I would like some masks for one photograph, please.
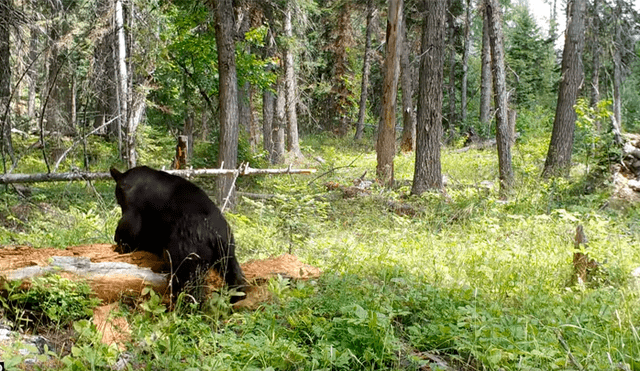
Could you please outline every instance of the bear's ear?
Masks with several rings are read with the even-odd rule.
[[[118,182],[122,179],[123,175],[123,173],[119,172],[116,168],[112,167],[111,169],[110,167],[110,173],[113,179],[117,182]]]

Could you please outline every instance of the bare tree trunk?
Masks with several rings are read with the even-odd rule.
[[[590,44],[592,51],[592,72],[591,85],[590,106],[594,108],[600,100],[599,83],[600,61],[600,56],[601,52],[600,41],[596,35],[597,35],[600,29],[599,6],[600,0],[594,0],[593,7],[593,13],[592,17],[593,21],[593,38]]]
[[[565,43],[562,61],[562,76],[558,93],[558,101],[551,139],[542,176],[547,177],[569,174],[575,129],[576,115],[574,107],[579,90],[583,80],[583,69],[581,58],[584,45],[584,24],[585,0],[570,0],[567,5],[568,9],[567,16],[567,27],[565,33]]]
[[[382,112],[378,132],[378,137],[376,149],[377,155],[377,166],[376,171],[378,179],[387,187],[392,187],[394,180],[394,161],[396,146],[395,147],[396,134],[395,129],[396,121],[395,117],[396,113],[396,108],[397,88],[399,73],[399,44],[401,41],[401,35],[399,30],[402,25],[402,18],[403,0],[390,0],[389,5],[386,39],[385,62],[383,82]]]
[[[114,6],[114,13],[116,29],[117,70],[118,84],[119,112],[120,133],[124,128],[125,138],[125,144],[124,148],[125,152],[122,157],[126,160],[129,168],[135,167],[136,162],[135,155],[135,133],[130,126],[129,119],[128,105],[130,98],[130,93],[128,87],[129,76],[126,61],[126,44],[124,24],[123,8],[121,0],[116,0]]]
[[[272,135],[273,131],[273,125],[275,108],[275,104],[276,98],[273,92],[269,90],[265,89],[263,93],[263,149],[268,153],[270,158],[272,157],[273,149],[274,147]]]
[[[490,27],[489,31],[490,37],[492,66],[493,72],[493,82],[495,94],[496,116],[496,137],[499,162],[500,193],[502,197],[507,197],[514,185],[514,177],[511,159],[511,143],[508,116],[508,102],[506,82],[506,73],[504,57],[504,38],[502,28],[502,18],[499,0],[485,0],[485,9],[487,13],[487,18],[490,22]]]
[[[60,71],[60,61],[59,59],[57,43],[59,39],[59,26],[55,20],[58,16],[54,16],[54,21],[49,25],[48,39],[49,37],[49,58],[46,90],[46,94],[43,99],[47,103],[44,107],[44,117],[46,121],[45,129],[52,132],[59,130],[60,105],[58,101],[59,99],[59,88],[56,82]],[[59,9],[54,9],[55,14],[59,12]]]
[[[371,43],[372,23],[375,12],[375,8],[373,0],[367,0],[367,15],[365,37],[365,46],[363,62],[363,67],[361,87],[361,94],[360,98],[358,119],[356,127],[356,131],[354,139],[357,140],[361,140],[364,132],[364,121],[366,113],[366,104],[368,92],[369,78],[369,74],[371,63],[370,52],[371,54]]]
[[[195,130],[194,118],[194,114],[193,109],[189,105],[189,110],[186,115],[183,131],[183,135],[186,136],[187,153],[186,154],[188,162],[193,158],[194,128]]]
[[[351,25],[351,17],[352,3],[347,1],[340,4],[337,10],[337,21],[334,29],[332,33],[334,40],[331,47],[334,55],[333,62],[333,67],[334,73],[332,85],[332,100],[333,108],[330,116],[335,124],[336,134],[341,137],[347,134],[350,128],[351,122],[351,109],[352,105],[351,100],[352,93],[347,82],[353,80],[353,75],[349,65],[348,50],[353,46],[353,31]]]
[[[239,123],[245,128],[249,137],[249,142],[252,152],[255,151],[259,140],[257,137],[258,133],[254,129],[256,128],[252,124],[251,95],[251,85],[247,82],[238,88]]]
[[[441,190],[443,186],[441,171],[440,150],[440,143],[442,135],[443,76],[444,52],[445,2],[440,0],[426,0],[426,17],[423,23],[422,34],[417,116],[417,133],[415,170],[411,193],[418,196],[428,190]]]
[[[263,149],[268,153],[270,161],[273,161],[274,155],[274,142],[273,133],[276,98],[275,94],[269,89],[263,89]],[[264,59],[272,58],[275,53],[274,47],[275,45],[275,41],[271,29],[268,29],[267,37],[268,39],[264,48]],[[266,17],[269,20],[273,17]]]
[[[449,58],[448,65],[449,69],[448,88],[448,119],[447,125],[448,137],[445,141],[451,140],[455,137],[456,115],[455,111],[456,107],[455,70],[456,66],[455,59],[455,39],[454,41],[456,27],[452,11],[453,0],[448,0],[447,5],[447,18],[448,40],[447,42],[448,46],[448,54]]]
[[[613,54],[614,73],[613,80],[613,114],[614,118],[613,123],[613,131],[619,133],[621,132],[622,119],[621,112],[621,94],[622,76],[621,67],[622,63],[621,52],[622,45],[621,36],[621,27],[620,20],[621,22],[622,5],[620,0],[616,0],[616,4],[615,13],[616,13],[615,20],[615,40]]]
[[[73,73],[70,77],[71,81],[70,92],[70,111],[69,109],[70,115],[70,120],[69,125],[75,130],[77,126],[77,113],[76,115],[77,107],[77,78]]]
[[[235,26],[234,12],[232,0],[217,0],[216,5],[216,40],[218,53],[219,79],[220,130],[218,167],[233,169],[237,166],[237,156],[239,127],[238,116],[238,91],[235,54],[235,43],[233,37]],[[233,177],[223,176],[217,178],[217,203],[222,206],[227,198],[227,204],[232,207],[235,203],[235,186]]]
[[[416,133],[416,119],[413,101],[413,71],[409,59],[410,49],[405,20],[403,20],[403,25],[401,30],[402,40],[400,44],[401,84],[402,92],[403,114],[403,131],[401,143],[401,150],[405,152],[415,151]]]
[[[482,12],[483,18],[482,45],[481,60],[481,81],[480,104],[480,111],[479,118],[482,125],[488,128],[490,125],[491,109],[492,87],[491,56],[491,51],[489,35],[489,22],[486,11],[483,6]]]
[[[14,156],[11,137],[10,103],[11,93],[11,68],[10,31],[10,10],[12,7],[10,0],[0,0],[0,123],[1,127],[0,132],[0,151],[2,155],[4,165],[5,152],[9,154],[12,160]]]
[[[464,49],[462,61],[462,70],[463,72],[461,86],[461,119],[464,125],[466,124],[467,118],[467,91],[468,69],[468,59],[470,51],[470,46],[471,42],[470,37],[470,32],[471,10],[472,9],[471,0],[466,0],[466,8],[464,30]]]
[[[285,51],[285,79],[286,101],[287,133],[287,150],[296,158],[303,158],[299,144],[297,118],[297,85],[294,61],[293,47],[289,45]],[[285,9],[284,33],[286,38],[290,40],[293,36],[292,25],[292,10],[290,6]]]
[[[271,158],[271,162],[274,164],[279,164],[284,162],[285,144],[286,113],[286,95],[283,76],[279,76],[276,85],[276,94],[275,113],[273,121],[272,139],[273,141],[273,150]]]
[[[28,82],[28,93],[27,114],[29,118],[35,118],[36,91],[37,83],[37,65],[35,61],[38,56],[38,36],[39,32],[36,26],[34,24],[30,29],[29,61],[30,65],[29,71],[27,72]]]

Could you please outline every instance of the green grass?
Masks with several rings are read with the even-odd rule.
[[[640,221],[636,207],[619,210],[605,207],[611,191],[602,187],[585,195],[585,173],[578,167],[570,179],[539,179],[549,137],[531,123],[529,133],[520,138],[512,156],[518,186],[509,202],[499,201],[497,158],[494,150],[457,152],[446,147],[442,153],[442,169],[448,180],[446,194],[428,193],[418,197],[409,195],[413,173],[413,155],[398,154],[395,161],[397,187],[390,190],[373,184],[371,196],[343,199],[339,191],[326,191],[326,181],[349,185],[366,171],[368,180],[374,177],[376,161],[373,145],[319,135],[305,137],[301,146],[307,157],[305,166],[318,168],[316,175],[260,177],[238,183],[242,191],[277,195],[269,200],[240,199],[236,209],[226,214],[236,236],[241,262],[291,252],[305,262],[320,267],[324,273],[317,281],[289,283],[278,279],[269,283],[275,299],[254,312],[232,312],[224,300],[215,297],[197,309],[187,304],[169,313],[158,303],[148,303],[138,311],[126,312],[134,329],[130,350],[135,368],[158,369],[300,370],[377,369],[414,370],[429,363],[426,352],[489,370],[606,370],[627,364],[630,370],[640,369],[640,291],[630,279],[629,272],[640,265]],[[0,229],[0,244],[30,244],[34,246],[62,246],[92,242],[110,242],[119,214],[109,182],[96,182],[94,189],[83,184],[36,184],[33,198],[27,202],[6,191],[0,195],[0,213],[9,219]],[[593,282],[570,287],[575,228],[581,223],[589,240],[588,254],[602,265]],[[100,356],[97,369],[107,369],[114,352],[89,336],[79,338],[76,351],[63,361],[68,369],[90,369],[85,352]],[[417,213],[415,217],[399,216],[389,210],[388,201],[409,204]],[[15,206],[27,203],[38,205],[26,217],[14,214]],[[318,155],[326,161],[323,165],[312,159]],[[495,186],[486,188],[482,182],[491,181]]]

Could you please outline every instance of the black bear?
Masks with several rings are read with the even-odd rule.
[[[136,250],[149,251],[171,262],[173,277],[172,284],[174,294],[182,291],[188,282],[196,281],[200,275],[214,267],[231,289],[242,290],[247,283],[235,255],[235,242],[229,225],[218,208],[201,188],[183,178],[143,166],[130,169],[123,173],[114,168],[110,168],[111,175],[116,182],[115,192],[117,201],[122,210],[122,216],[117,227],[114,238],[122,253]],[[234,295],[232,302],[241,299]]]

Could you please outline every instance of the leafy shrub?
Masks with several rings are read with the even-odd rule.
[[[55,326],[66,326],[76,320],[91,317],[94,309],[101,301],[95,297],[87,283],[83,281],[75,281],[55,274],[32,278],[30,287],[22,290],[20,281],[6,282],[4,288],[7,293],[5,304],[5,309],[16,324],[21,325],[38,325],[47,324]]]

